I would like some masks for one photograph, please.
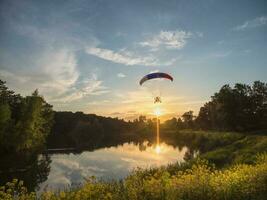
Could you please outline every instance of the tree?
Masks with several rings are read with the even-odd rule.
[[[31,151],[35,149],[39,148],[45,144],[46,137],[49,133],[52,126],[53,120],[53,113],[52,106],[47,103],[42,96],[39,95],[38,90],[35,90],[31,96],[23,97],[15,93],[7,88],[4,81],[0,81],[0,126],[1,124],[0,133],[0,137],[4,138],[1,143],[1,151],[15,152],[18,151]]]
[[[177,120],[174,116],[172,119],[168,120],[165,121],[164,126],[169,129],[177,129]]]
[[[180,130],[184,128],[184,125],[182,119],[179,117],[177,120],[177,126],[178,130]]]
[[[185,112],[182,116],[182,118],[186,128],[193,128],[193,119],[194,121],[193,111],[187,111],[189,112]]]
[[[259,81],[255,81],[252,87],[248,85],[238,83],[232,88],[228,85],[224,85],[219,92],[214,94],[211,99],[211,101],[207,103],[202,107],[200,109],[199,114],[196,120],[197,125],[201,128],[206,129],[226,130],[239,131],[248,131],[267,128],[267,103],[267,85]]]
[[[6,142],[6,133],[8,130],[9,126],[11,122],[11,111],[9,105],[6,103],[0,103],[0,146],[3,146]]]
[[[263,83],[259,81],[255,81],[252,87],[252,90],[250,96],[251,96],[252,108],[252,121],[253,119],[254,128],[259,127],[263,128],[261,129],[266,129],[267,127],[267,83]]]

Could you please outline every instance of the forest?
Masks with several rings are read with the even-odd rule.
[[[88,179],[85,185],[79,188],[70,188],[65,191],[53,192],[46,191],[37,198],[44,199],[264,199],[267,193],[267,158],[266,154],[267,146],[267,84],[256,80],[253,85],[235,84],[233,88],[226,84],[210,98],[212,99],[202,106],[197,116],[190,111],[161,123],[161,138],[169,144],[181,146],[187,145],[190,149],[184,157],[187,162],[143,170],[137,170],[121,181],[103,182],[96,180],[92,177]],[[100,148],[104,145],[110,146],[130,141],[154,140],[155,119],[148,119],[144,115],[132,121],[126,121],[122,119],[98,116],[94,114],[85,114],[81,112],[65,112],[54,111],[51,105],[43,98],[36,89],[30,96],[23,97],[8,88],[4,81],[0,81],[0,153],[2,162],[0,171],[5,168],[4,163],[12,157],[14,166],[30,166],[29,169],[35,171],[36,182],[32,183],[28,180],[20,181],[15,179],[0,188],[0,199],[36,199],[37,195],[33,190],[37,184],[45,180],[49,171],[49,165],[50,161],[48,157],[38,158],[38,154],[50,148],[58,148],[73,147],[78,150],[86,149],[90,150]],[[43,169],[42,173],[38,173],[38,169]],[[23,183],[27,183],[27,189]],[[6,181],[5,177],[0,178]]]

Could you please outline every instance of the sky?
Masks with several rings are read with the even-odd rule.
[[[225,84],[243,83],[250,84],[257,80],[267,82],[267,0],[261,0],[179,0],[175,1],[143,0],[127,1],[109,0],[49,0],[45,1],[39,0],[30,1],[18,0],[1,0],[0,5],[0,79],[6,81],[9,88],[23,95],[30,95],[36,88],[57,111],[77,111],[127,119],[132,119],[141,114],[152,115],[155,107],[153,100],[154,95],[161,95],[162,101],[161,107],[163,114],[166,118],[180,115],[189,110],[193,110],[196,115],[201,107],[217,91]],[[157,71],[169,73],[173,76],[174,81],[159,81],[154,84],[140,86],[138,82],[144,75]]]

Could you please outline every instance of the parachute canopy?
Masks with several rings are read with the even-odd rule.
[[[173,81],[173,77],[166,73],[158,72],[154,72],[156,73],[152,73],[148,74],[141,79],[139,83],[141,85],[146,81],[151,79],[160,78],[165,78],[170,80]]]

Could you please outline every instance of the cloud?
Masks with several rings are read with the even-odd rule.
[[[125,113],[117,112],[113,112],[109,115],[120,115]]]
[[[88,105],[95,105],[93,106],[99,105],[104,106],[102,105],[107,105],[108,104],[109,105],[111,101],[109,100],[100,100],[96,101],[92,101],[87,104]]]
[[[149,92],[148,93],[147,88],[140,88],[140,89],[132,91],[122,92],[117,92],[115,95],[122,100],[119,101],[124,104],[130,104],[145,103],[149,102],[151,100],[151,96]]]
[[[196,36],[199,37],[204,37],[204,33],[202,32],[196,32]]]
[[[76,87],[71,89],[72,90],[68,92],[60,97],[57,97],[52,100],[52,101],[61,102],[67,103],[82,99],[83,98],[89,95],[101,95],[110,92],[108,88],[102,85],[103,82],[100,79],[99,81],[96,74],[92,74],[90,79],[87,79],[83,80],[80,87]]]
[[[110,49],[100,48],[96,46],[92,47],[92,46],[86,48],[86,53],[97,57],[106,60],[116,63],[122,64],[130,66],[136,65],[151,66],[168,66],[174,64],[180,56],[166,60],[161,60],[159,55],[155,55],[155,54],[150,52],[159,50],[162,47],[166,49],[182,49],[186,44],[188,39],[195,37],[203,37],[203,32],[197,32],[193,35],[191,32],[181,31],[160,31],[158,35],[150,36],[153,38],[142,42],[139,42],[137,48],[135,45],[135,51],[131,51],[124,48],[118,51],[115,51]],[[134,52],[144,52],[144,50],[147,52],[143,47],[147,47],[151,48],[149,53],[144,53],[141,55]]]
[[[124,37],[128,35],[124,32],[119,31],[117,32],[116,32],[115,36],[118,37]]]
[[[78,79],[80,74],[77,68],[77,63],[75,55],[71,52],[65,49],[55,49],[53,50],[45,51],[38,53],[36,58],[34,57],[32,58],[34,67],[30,67],[26,69],[21,70],[17,69],[12,71],[11,69],[1,70],[1,74],[0,77],[8,81],[8,83],[17,90],[22,91],[27,90],[27,92],[32,91],[37,88],[39,89],[41,93],[48,97],[52,97],[56,95],[59,95],[64,93],[72,87]]]
[[[170,59],[172,60],[166,62],[162,62],[153,56],[151,55],[146,56],[142,56],[136,55],[132,52],[124,49],[118,52],[116,52],[112,50],[94,47],[91,47],[86,49],[86,53],[90,54],[105,60],[111,61],[115,63],[124,64],[130,66],[134,65],[153,66],[167,66],[172,64],[177,60],[175,59]]]
[[[109,89],[103,85],[103,81],[99,80],[96,74],[92,74],[91,78],[78,81],[79,73],[76,68],[75,62],[71,57],[67,57],[64,56],[56,62],[54,58],[54,62],[47,65],[42,65],[42,67],[38,68],[39,70],[38,74],[32,75],[31,74],[27,75],[18,72],[14,73],[4,70],[0,70],[0,78],[4,80],[8,80],[7,84],[19,90],[25,90],[25,85],[29,86],[26,89],[32,91],[37,88],[39,89],[40,93],[44,95],[47,100],[52,103],[67,103],[82,99],[83,98],[90,95],[100,95],[108,93]],[[61,55],[61,53],[54,55]]]
[[[245,22],[241,25],[234,27],[233,30],[237,31],[241,31],[252,28],[263,26],[267,24],[267,16],[260,16],[262,17],[258,17],[252,20],[247,21]]]
[[[136,113],[136,111],[132,110],[126,112],[131,114],[132,113]]]
[[[76,22],[68,20],[68,16],[56,18],[61,15],[54,16],[52,21],[51,14],[44,17],[48,24],[41,26],[30,19],[32,19],[31,12],[36,9],[34,5],[28,8],[28,12],[23,12],[25,15],[19,15],[15,18],[11,16],[18,11],[12,8],[12,12],[5,12],[5,19],[11,31],[16,33],[19,37],[19,38],[29,42],[28,49],[21,53],[15,61],[15,65],[11,66],[7,65],[7,69],[0,70],[0,78],[7,81],[8,86],[9,86],[16,91],[27,95],[36,88],[38,88],[41,94],[50,102],[61,102],[65,103],[77,100],[89,95],[100,95],[109,92],[107,88],[103,86],[103,82],[97,79],[93,74],[91,79],[82,79],[80,71],[78,67],[78,63],[76,54],[77,50],[84,49],[85,44],[97,45],[98,41],[93,35],[87,34],[77,37],[73,34],[73,30],[81,30],[88,31],[88,29]],[[63,23],[49,23],[53,21],[59,20]],[[12,52],[7,52],[7,54],[12,54]]]
[[[160,31],[160,33],[156,35],[153,36],[152,39],[149,39],[145,41],[138,43],[142,46],[145,47],[149,47],[156,51],[157,50],[161,47],[163,47],[167,49],[182,49],[186,44],[188,39],[192,37],[194,35],[190,32],[182,31],[177,31],[179,30],[175,31]],[[203,34],[201,33],[199,33],[196,35],[203,36]]]
[[[48,10],[44,16],[43,12],[43,7],[37,2],[25,2],[23,3],[19,3],[9,4],[5,3],[2,5],[4,9],[0,10],[4,12],[0,15],[3,17],[4,24],[7,25],[5,28],[20,35],[31,39],[31,44],[36,45],[43,47],[50,47],[52,48],[56,46],[67,47],[68,49],[77,50],[83,49],[86,44],[95,45],[99,43],[98,39],[91,34],[89,26],[84,26],[79,22],[73,19],[71,14],[68,13],[69,9],[73,10],[78,6],[79,8],[79,3],[66,2],[64,9],[58,9],[58,5],[50,6]],[[87,33],[77,35],[77,29],[79,33]]]
[[[30,79],[30,77],[23,76],[25,77],[16,76],[11,72],[5,70],[1,70],[0,68],[0,78],[4,79],[2,80],[4,81],[9,80],[8,83],[9,85],[9,82],[13,82],[13,83],[15,82],[21,84],[23,84],[29,81]]]
[[[40,72],[39,77],[44,76],[48,78],[42,83],[41,84],[41,88],[48,92],[52,94],[56,92],[58,94],[64,93],[65,92],[75,84],[75,83],[78,79],[80,74],[77,68],[77,61],[75,56],[74,53],[65,49],[62,49],[57,51],[47,52],[41,57],[37,64],[38,64],[38,70],[40,70]]]
[[[121,78],[125,78],[126,76],[126,75],[122,73],[118,73],[117,76],[117,77]]]
[[[219,52],[210,54],[210,57],[214,58],[212,57],[217,58],[223,58],[228,56],[233,52],[231,51],[228,51],[224,52]]]

